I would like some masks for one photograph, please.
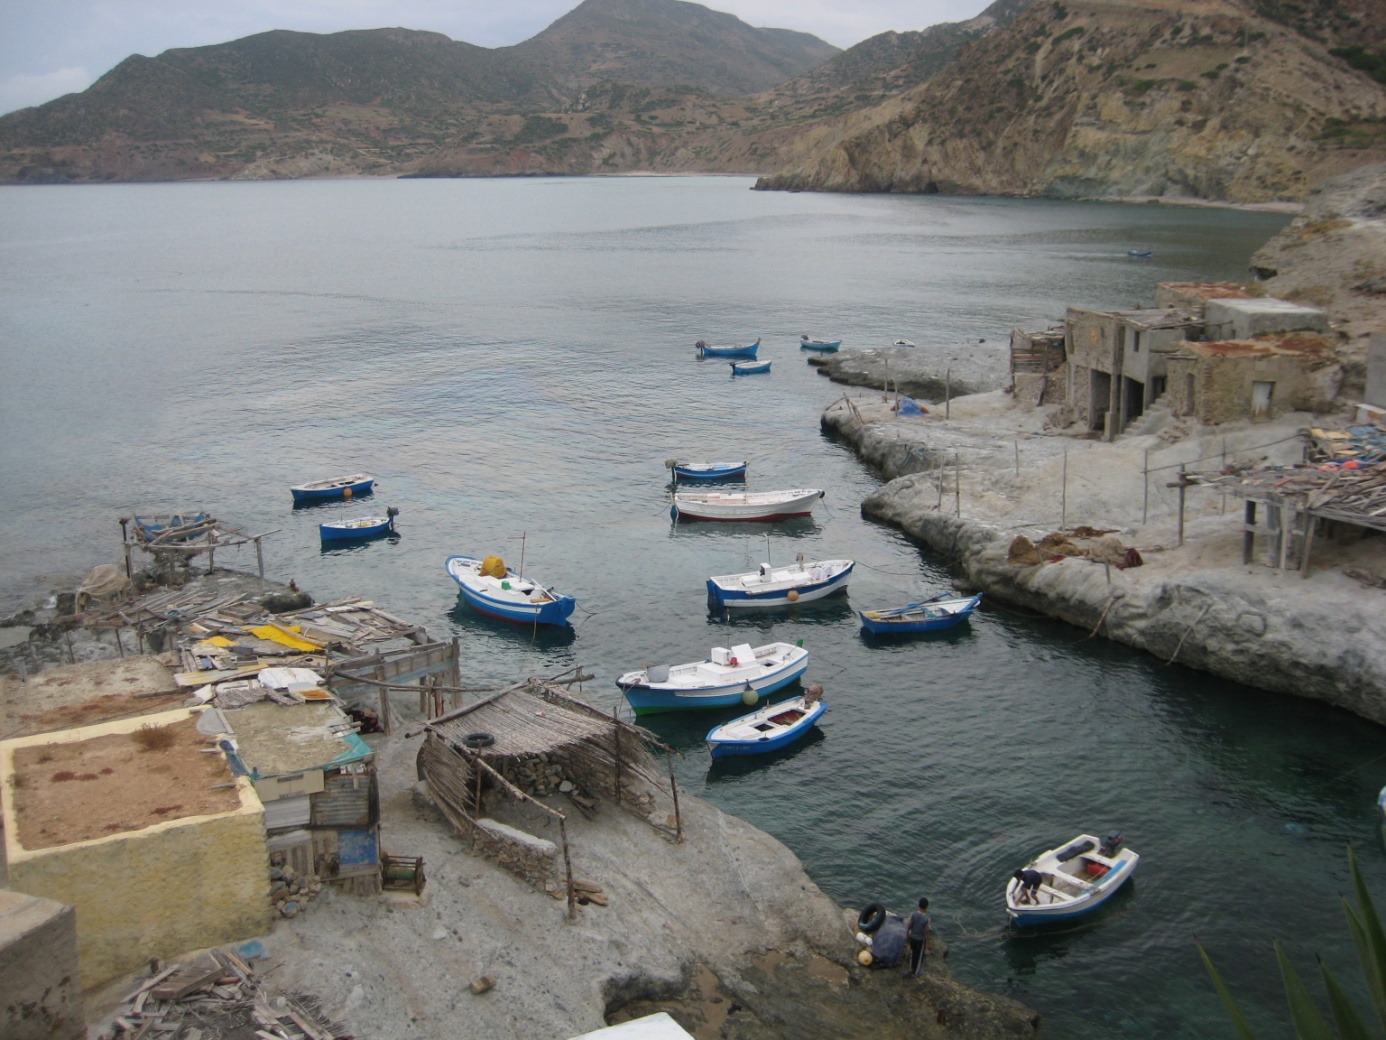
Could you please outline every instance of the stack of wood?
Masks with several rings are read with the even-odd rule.
[[[162,1040],[213,1040],[220,1037],[256,1037],[260,1040],[354,1040],[350,1035],[324,1019],[315,997],[271,995],[248,963],[230,950],[208,951],[152,974],[125,999],[122,1009],[99,1035],[100,1040],[133,1040],[147,1037]]]

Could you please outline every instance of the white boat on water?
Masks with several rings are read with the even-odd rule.
[[[703,491],[697,492],[675,492],[670,512],[671,518],[744,521],[764,521],[809,515],[826,492],[820,489],[808,488],[754,492]]]
[[[1042,852],[1021,869],[1039,874],[1039,881],[1030,894],[1024,881],[1014,876],[1008,879],[1006,890],[1006,911],[1017,926],[1025,927],[1069,920],[1092,911],[1107,901],[1133,875],[1140,858],[1133,850],[1121,849],[1122,835],[1113,834],[1101,839],[1089,834],[1080,834],[1064,846]]]
[[[648,667],[623,674],[616,681],[637,715],[695,708],[722,708],[739,704],[751,704],[799,678],[808,666],[808,651],[794,643],[777,642],[753,648],[748,644],[712,648],[710,656],[705,660],[667,666]]]
[[[762,563],[757,571],[710,577],[707,581],[709,609],[772,607],[781,607],[821,599],[846,588],[855,562],[849,559],[808,561],[800,554],[790,566],[774,567],[769,563]]]

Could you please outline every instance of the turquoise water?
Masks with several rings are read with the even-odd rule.
[[[700,738],[718,717],[653,716],[648,724],[682,752],[680,781],[787,842],[828,894],[850,906],[878,900],[900,910],[927,893],[961,981],[1020,998],[1045,1014],[1048,1037],[1230,1035],[1192,943],[1201,937],[1268,1036],[1285,1035],[1270,940],[1279,935],[1305,973],[1317,954],[1354,975],[1336,896],[1346,888],[1345,843],[1356,842],[1373,884],[1384,879],[1373,802],[1386,776],[1386,732],[1341,712],[1229,684],[1091,639],[1070,626],[988,607],[960,630],[913,642],[867,641],[852,608],[895,604],[947,585],[947,569],[894,532],[862,521],[857,505],[878,483],[846,448],[819,433],[818,414],[842,392],[806,365],[795,343],[803,331],[860,345],[1002,343],[1013,325],[1045,325],[1070,305],[1125,306],[1151,300],[1156,279],[1234,278],[1285,217],[1159,206],[753,193],[744,178],[596,180],[362,181],[0,189],[0,476],[9,495],[0,524],[0,612],[15,609],[60,576],[118,559],[120,515],[200,506],[267,538],[266,567],[325,599],[360,593],[462,645],[465,682],[476,685],[586,666],[590,699],[617,704],[614,677],[636,666],[699,659],[713,645],[803,639],[831,709],[813,738],[769,760],[709,765]],[[767,556],[766,527],[669,523],[664,458],[751,459],[751,487],[823,486],[829,493],[811,520],[776,526],[768,556],[850,556],[859,562],[847,597],[723,624],[705,613],[705,577],[753,567]],[[1053,936],[1017,937],[1004,932],[1002,882],[1026,858],[1079,832],[1120,829],[1143,859],[1137,878],[1100,919]],[[538,636],[472,615],[442,571],[447,555],[498,553],[515,565],[523,548],[526,573],[578,597],[572,630]],[[322,518],[379,512],[400,507],[398,540],[322,552],[315,529]],[[364,469],[380,478],[370,503],[292,510],[288,485]],[[760,338],[771,375],[732,380],[725,362],[697,361],[691,345]],[[253,571],[252,549],[217,561]]]

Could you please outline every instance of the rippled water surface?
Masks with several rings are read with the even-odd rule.
[[[892,644],[864,638],[852,609],[896,604],[947,584],[947,570],[896,533],[862,521],[857,505],[878,483],[846,449],[819,434],[820,410],[842,392],[807,367],[795,344],[801,331],[876,347],[898,338],[995,350],[1012,327],[1058,320],[1067,304],[1120,307],[1151,301],[1156,279],[1235,278],[1284,217],[1156,206],[754,193],[742,178],[368,182],[364,181],[0,189],[0,477],[8,494],[0,522],[0,612],[16,608],[56,579],[118,557],[119,515],[200,506],[267,538],[267,568],[327,599],[361,592],[440,636],[460,635],[469,684],[557,673],[580,662],[596,675],[586,694],[614,705],[616,674],[639,665],[702,658],[711,645],[803,639],[831,708],[814,737],[772,758],[709,766],[700,739],[718,716],[655,716],[649,725],[683,752],[681,782],[786,841],[828,893],[848,906],[878,900],[901,910],[926,893],[962,981],[1019,998],[1044,1013],[1048,1037],[1231,1035],[1192,944],[1204,941],[1267,1036],[1286,1036],[1270,940],[1279,935],[1305,974],[1315,953],[1355,976],[1337,897],[1346,888],[1345,843],[1355,841],[1374,885],[1384,879],[1373,804],[1386,775],[1386,733],[1324,707],[1235,686],[1101,642],[1065,625],[992,608],[944,636]],[[1023,859],[1078,832],[1115,829],[1144,857],[1136,880],[1097,920],[1053,935],[1016,937],[1003,930],[1002,882]],[[813,519],[777,528],[669,523],[664,458],[751,459],[751,487],[821,486],[829,493]],[[848,597],[724,624],[705,613],[704,578],[754,566],[767,556],[781,562],[800,552],[859,561]],[[515,565],[523,549],[526,572],[579,598],[572,631],[537,637],[470,614],[441,568],[446,555],[498,553]],[[367,503],[292,510],[288,485],[361,469],[378,475],[379,491]],[[323,552],[315,528],[323,518],[376,512],[401,508],[399,539]],[[773,373],[732,380],[726,363],[695,360],[691,343],[759,337]],[[222,563],[253,570],[254,552],[245,550]]]

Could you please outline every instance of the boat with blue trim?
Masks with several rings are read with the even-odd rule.
[[[761,339],[757,338],[754,342],[746,345],[710,345],[701,339],[695,343],[695,347],[700,357],[743,358],[756,358]]]
[[[395,530],[395,519],[399,511],[396,507],[389,507],[385,516],[363,517],[337,522],[319,524],[320,540],[324,542],[343,540],[363,540],[391,533]]]
[[[814,339],[805,334],[800,336],[800,348],[825,353],[837,352],[842,344],[842,340],[829,341]]]
[[[740,462],[687,462],[675,459],[667,459],[664,465],[671,470],[674,481],[721,481],[744,480],[748,469],[748,462],[744,460]]]
[[[374,477],[367,474],[355,474],[351,475],[312,482],[290,487],[294,503],[304,503],[343,498],[357,497],[371,493],[373,489]]]
[[[981,601],[982,595],[951,597],[944,593],[930,599],[891,609],[858,611],[864,629],[876,634],[913,633],[944,630],[955,626],[969,618]]]
[[[769,373],[771,369],[772,360],[755,360],[731,361],[732,376]]]
[[[445,565],[446,572],[460,587],[462,596],[473,609],[482,614],[515,623],[564,626],[575,607],[575,598],[543,586],[506,566],[499,556],[488,556],[482,559],[457,555],[448,558]]]
[[[1101,839],[1089,834],[1080,834],[1064,846],[1042,852],[1008,880],[1005,893],[1007,913],[1017,927],[1025,927],[1067,921],[1091,912],[1111,898],[1134,873],[1140,858],[1136,851],[1121,849],[1122,834],[1113,833]]]
[[[726,520],[733,521],[769,521],[810,515],[815,505],[825,494],[824,490],[813,488],[756,492],[704,491],[673,492],[670,513],[672,519]]]
[[[855,562],[849,559],[806,561],[800,553],[794,564],[776,568],[767,562],[761,564],[757,571],[710,577],[706,582],[709,608],[713,610],[788,606],[813,601],[829,596],[846,588]]]
[[[756,711],[714,727],[705,739],[713,759],[735,755],[763,754],[780,749],[807,735],[828,707],[821,698],[822,688],[816,684],[801,696],[785,701],[765,705]]]
[[[623,674],[615,681],[637,715],[701,708],[722,708],[741,704],[754,705],[761,698],[797,680],[808,666],[808,651],[796,644],[777,642],[754,648],[747,644],[712,648],[708,659],[684,664],[648,667]]]

